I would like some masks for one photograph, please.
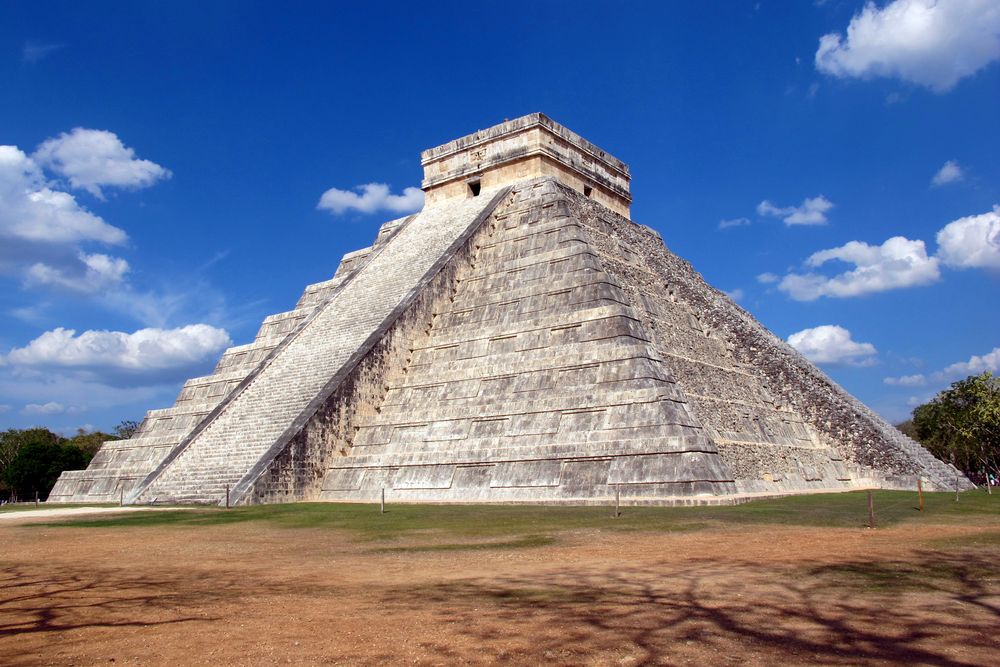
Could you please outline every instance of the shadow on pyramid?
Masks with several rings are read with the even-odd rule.
[[[541,114],[527,115],[423,152],[425,207],[415,215],[384,223],[371,247],[345,255],[333,279],[308,286],[293,310],[266,318],[253,343],[228,349],[211,375],[186,382],[173,408],[150,411],[132,439],[105,443],[86,470],[64,472],[48,499],[59,502],[191,503],[240,504],[307,500],[408,502],[605,503],[619,493],[623,503],[678,504],[727,503],[762,496],[872,488],[912,488],[920,478],[928,488],[971,488],[969,481],[873,413],[669,251],[657,233],[630,220],[629,170],[625,164]]]

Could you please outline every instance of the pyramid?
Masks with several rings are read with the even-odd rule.
[[[669,251],[656,231],[630,221],[629,166],[542,114],[529,114],[423,152],[425,207],[419,213],[382,224],[372,247],[346,254],[332,279],[308,286],[293,310],[266,318],[252,343],[227,349],[212,374],[187,381],[173,407],[149,412],[132,439],[106,442],[85,471],[65,471],[48,498],[56,502],[199,503],[267,503],[306,500],[370,502],[384,495],[392,502],[505,502],[600,503],[619,494],[625,503],[729,503],[758,496],[870,488],[910,488],[921,478],[928,488],[970,488],[969,481],[877,416]]]

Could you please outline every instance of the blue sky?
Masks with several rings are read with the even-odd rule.
[[[250,342],[263,316],[291,308],[306,284],[330,278],[342,253],[369,245],[379,224],[419,204],[420,150],[528,112],[542,111],[631,164],[634,220],[659,230],[668,245],[781,337],[792,341],[841,384],[892,421],[960,376],[1000,366],[1000,2],[996,0],[768,2],[636,2],[611,4],[579,1],[528,3],[177,3],[25,2],[0,6],[0,427],[103,428],[171,404],[184,378],[209,372],[227,344]],[[385,183],[362,196],[356,186]]]

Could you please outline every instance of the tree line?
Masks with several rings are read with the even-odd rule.
[[[904,433],[921,443],[938,458],[952,463],[976,484],[986,484],[990,491],[989,480],[1000,480],[1000,379],[988,371],[956,382],[926,403],[915,408],[910,419],[896,426]]]
[[[24,429],[10,429],[0,433],[0,501],[22,500],[27,501],[36,499],[45,500],[63,470],[78,470],[86,467],[105,441],[129,438],[138,427],[138,423],[126,420],[120,423],[111,434],[98,431],[90,432],[81,429],[72,437],[63,437],[43,427]]]

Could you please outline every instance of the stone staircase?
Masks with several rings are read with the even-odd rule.
[[[149,410],[132,438],[105,442],[86,470],[64,471],[50,493],[48,502],[118,502],[121,498],[131,496],[137,485],[147,478],[212,412],[236,388],[267,359],[269,355],[350,277],[366,264],[372,253],[383,247],[412,216],[386,222],[382,225],[372,246],[345,254],[333,278],[306,287],[293,310],[266,316],[252,343],[233,346],[225,351],[211,374],[186,380],[173,407]]]
[[[330,297],[304,318],[294,331],[134,490],[128,502],[224,503],[227,485],[232,503],[239,503],[249,487],[319,407],[324,390],[336,385],[359,359],[359,351],[374,343],[399,312],[400,307],[415,296],[425,275],[463,234],[481,222],[507,191],[494,189],[474,198],[459,200],[421,212],[400,228],[391,239],[365,256],[365,264],[332,291]]]

